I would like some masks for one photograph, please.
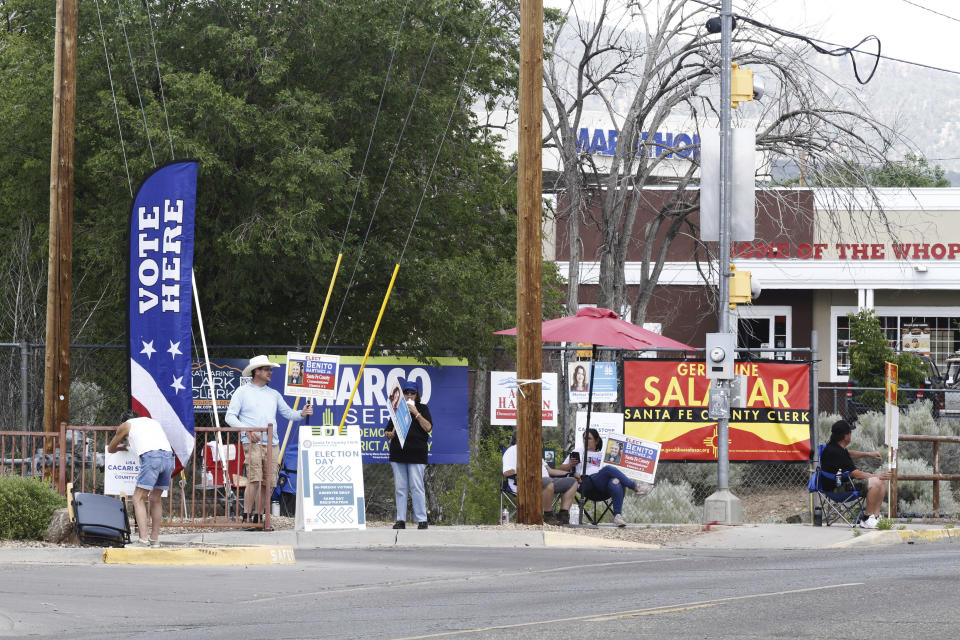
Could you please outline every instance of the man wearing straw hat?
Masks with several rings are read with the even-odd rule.
[[[290,421],[299,421],[313,414],[312,404],[307,404],[301,411],[295,411],[288,406],[280,393],[269,386],[273,369],[280,365],[270,362],[266,355],[258,355],[251,359],[241,374],[245,377],[252,377],[250,383],[242,386],[233,393],[225,418],[226,423],[233,428],[244,429],[262,429],[276,422],[277,412]],[[275,425],[271,444],[274,463],[271,470],[267,464],[267,443],[262,441],[264,435],[259,431],[242,431],[241,437],[247,468],[248,487],[244,507],[243,521],[259,522],[266,505],[261,505],[261,484],[266,482],[268,495],[277,484],[277,465],[279,454],[279,436]],[[255,512],[250,516],[251,506]]]

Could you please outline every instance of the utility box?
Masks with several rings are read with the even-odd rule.
[[[734,378],[734,367],[736,336],[732,333],[708,333],[706,337],[706,378],[713,380],[730,380]]]

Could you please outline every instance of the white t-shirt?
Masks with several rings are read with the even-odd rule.
[[[505,474],[508,470],[513,470],[515,475],[517,468],[517,449],[516,445],[512,445],[504,451],[502,461],[502,470]],[[542,477],[549,477],[549,472],[546,462],[542,459]],[[516,486],[515,477],[508,478],[508,485],[513,492],[516,493]]]
[[[592,475],[598,472],[602,463],[603,451],[590,451],[587,457],[587,462],[586,475]],[[581,462],[575,468],[576,473],[581,473],[582,467],[582,462],[584,458],[583,448],[578,448],[574,450],[579,453]],[[566,464],[570,462],[570,457],[569,454],[562,464]]]
[[[128,421],[130,427],[127,437],[130,449],[138,456],[150,451],[158,450],[167,451],[173,451],[160,423],[151,418],[139,417]]]

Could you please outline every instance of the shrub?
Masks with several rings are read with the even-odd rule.
[[[628,493],[624,503],[624,518],[631,522],[668,523],[681,523],[700,522],[703,512],[694,505],[694,489],[689,483],[681,481],[676,484],[668,480],[660,479],[648,495],[644,498],[637,498]]]
[[[933,512],[933,483],[929,481],[898,481],[898,512],[927,514]],[[898,462],[898,473],[905,475],[920,475],[933,473],[930,464],[922,460],[906,458],[901,458]],[[940,482],[940,514],[958,514],[958,506],[951,491],[949,482]]]
[[[42,539],[46,531],[54,511],[65,506],[65,499],[44,483],[37,479],[13,476],[0,477],[0,539]]]

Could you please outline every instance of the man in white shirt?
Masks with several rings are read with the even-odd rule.
[[[122,417],[123,421],[108,445],[108,451],[112,453],[130,450],[138,456],[140,461],[140,469],[133,498],[135,516],[139,538],[132,546],[147,547],[159,547],[158,537],[162,516],[162,493],[170,487],[172,474],[175,464],[173,451],[160,423],[148,417],[138,417],[137,413],[131,410],[124,413]],[[148,531],[147,512],[147,500],[149,494],[150,512],[149,538],[143,538]]]
[[[243,521],[259,522],[261,514],[267,505],[261,505],[262,483],[267,482],[267,501],[276,484],[279,465],[279,437],[275,422],[278,411],[286,419],[298,422],[313,414],[312,404],[308,404],[300,411],[295,411],[288,406],[279,392],[269,386],[273,369],[280,365],[270,362],[266,355],[259,355],[251,359],[243,372],[243,376],[252,376],[251,382],[238,388],[232,396],[225,418],[229,427],[252,430],[240,432],[246,462],[248,483],[244,508]],[[271,446],[272,450],[273,469],[269,469],[267,463],[267,443],[262,441],[265,436],[261,430],[274,424]],[[255,515],[249,516],[252,507]]]
[[[578,482],[565,471],[552,468],[542,459],[542,500],[543,520],[545,524],[565,524],[569,522],[569,509],[577,493]],[[513,444],[504,451],[502,459],[503,476],[507,479],[508,485],[513,492],[517,491],[516,484],[517,446]],[[560,511],[555,515],[553,511],[553,503],[555,495],[561,495]]]

